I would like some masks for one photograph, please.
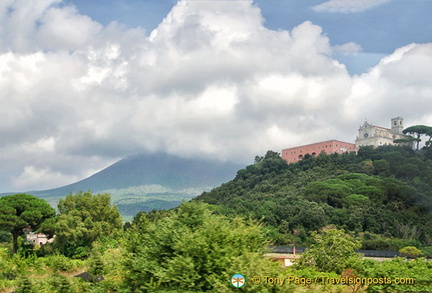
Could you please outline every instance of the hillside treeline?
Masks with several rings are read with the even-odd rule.
[[[385,147],[380,149],[364,148],[357,154],[307,156],[299,163],[287,165],[277,153],[270,151],[263,157],[257,157],[254,164],[238,172],[235,179],[192,201],[183,203],[177,209],[137,213],[132,222],[123,224],[116,206],[112,206],[109,194],[94,194],[87,192],[68,195],[59,202],[57,214],[48,203],[31,195],[17,194],[0,198],[0,292],[35,293],[40,292],[65,293],[96,292],[238,292],[240,286],[242,292],[432,292],[432,262],[418,256],[430,256],[431,226],[431,153],[419,153],[406,148]],[[272,243],[304,245],[310,247],[293,266],[284,269],[268,255],[268,246]],[[401,258],[380,262],[362,258],[355,250],[361,247],[376,249],[398,249],[402,257],[417,258],[414,262]],[[29,243],[24,233],[29,228],[53,238],[52,244]]]
[[[70,195],[61,203],[62,209],[56,218],[49,217],[38,226],[52,227],[57,234],[52,244],[34,245],[26,243],[24,235],[19,236],[17,251],[13,252],[10,241],[0,241],[0,292],[35,293],[80,293],[185,292],[240,292],[264,292],[428,292],[432,292],[432,263],[424,258],[408,261],[404,257],[381,262],[363,259],[354,250],[359,248],[360,241],[342,230],[328,228],[312,233],[313,241],[310,247],[293,266],[283,268],[266,253],[269,244],[260,224],[253,220],[217,214],[212,206],[197,201],[184,203],[174,210],[138,213],[133,222],[118,230],[119,214],[110,206],[106,195],[85,193]],[[23,220],[34,219],[38,214],[30,211],[39,210],[44,204],[37,199],[26,196],[28,214],[16,209],[15,215]],[[0,224],[2,229],[14,228],[5,222],[14,214],[10,213]],[[7,198],[10,207],[21,195],[17,195]]]
[[[292,164],[287,164],[276,152],[270,151],[263,157],[256,157],[255,163],[239,171],[234,179],[211,191],[200,195],[195,199],[218,206],[218,212],[227,215],[240,215],[263,221],[269,237],[277,244],[309,245],[311,240],[310,233],[327,226],[333,226],[352,232],[361,239],[363,249],[396,250],[408,245],[425,247],[432,245],[432,149],[421,152],[404,147],[384,146],[379,148],[363,147],[357,153],[331,154],[322,153],[315,157],[306,155],[303,160]]]

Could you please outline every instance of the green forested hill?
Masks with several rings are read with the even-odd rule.
[[[217,205],[221,213],[241,215],[263,220],[270,236],[279,244],[299,244],[307,245],[310,238],[310,232],[331,225],[353,232],[363,240],[363,249],[383,249],[394,250],[407,245],[428,246],[432,244],[432,151],[417,152],[409,148],[386,146],[375,149],[363,146],[357,154],[353,153],[327,155],[323,153],[316,157],[306,156],[304,160],[294,164],[286,164],[277,153],[270,151],[263,157],[257,157],[254,164],[239,171],[235,179],[209,192],[205,192],[195,199]]]

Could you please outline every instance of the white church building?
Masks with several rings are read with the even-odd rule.
[[[410,136],[403,134],[404,125],[403,127],[403,118],[401,117],[391,118],[391,128],[386,128],[379,126],[373,125],[365,121],[363,125],[359,129],[359,134],[355,141],[356,148],[363,146],[372,146],[376,147],[386,145],[397,145],[393,141],[396,139],[401,139],[408,138]]]

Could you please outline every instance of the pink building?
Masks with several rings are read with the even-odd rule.
[[[288,162],[286,163],[294,163],[299,161],[303,159],[306,154],[314,156],[318,155],[322,152],[329,154],[335,153],[356,152],[358,151],[355,144],[351,143],[344,142],[336,140],[327,141],[311,144],[290,148],[282,150],[282,158]]]

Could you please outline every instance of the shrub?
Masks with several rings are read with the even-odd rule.
[[[140,239],[143,243],[134,245],[126,255],[126,283],[130,292],[166,292],[173,289],[178,292],[205,291],[225,292],[233,288],[229,280],[234,273],[241,272],[247,278],[262,274],[278,274],[278,265],[263,258],[264,249],[267,244],[260,225],[256,223],[238,218],[232,219],[222,216],[213,214],[206,205],[198,202],[183,203],[174,214],[170,216],[149,224],[145,229],[138,229],[134,232],[140,235],[134,239]],[[259,286],[244,286],[241,291],[251,292],[253,289],[257,292],[266,292],[266,288]],[[272,286],[266,286],[270,290]]]
[[[54,272],[65,271],[69,271],[73,269],[74,269],[74,265],[72,261],[73,260],[71,260],[65,256],[61,255],[53,255],[45,257],[45,263],[48,267],[52,268]]]
[[[410,258],[415,258],[419,257],[423,255],[423,252],[415,247],[416,246],[408,246],[401,248],[399,251],[400,256],[404,256]]]

